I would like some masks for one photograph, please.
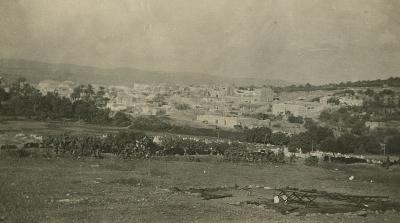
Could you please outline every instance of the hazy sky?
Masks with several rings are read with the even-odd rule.
[[[301,82],[306,81],[314,83],[348,80],[383,78],[390,76],[400,76],[400,1],[396,0],[191,0],[0,0],[0,57],[11,58],[21,58],[51,62],[70,63],[103,67],[112,67],[125,66],[154,70],[203,72],[230,77],[235,76],[257,76]]]

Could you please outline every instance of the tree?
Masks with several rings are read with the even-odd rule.
[[[393,154],[400,155],[400,134],[399,134],[392,136],[388,138],[386,147],[389,154]]]
[[[329,110],[324,110],[320,113],[319,118],[321,121],[327,121],[331,120],[331,114]]]
[[[277,133],[272,133],[271,138],[271,144],[276,145],[287,145],[289,143],[290,139],[287,135],[281,132],[275,132]]]
[[[89,102],[81,100],[77,100],[79,101],[75,101],[73,105],[74,117],[80,120],[82,119],[83,120],[89,122],[93,122],[93,121],[98,109],[97,108],[94,103],[95,102]]]
[[[8,100],[9,96],[9,95],[3,87],[0,87],[0,103],[4,101]]]
[[[254,143],[267,143],[271,142],[271,136],[272,132],[271,129],[270,129],[266,127],[259,127],[261,128],[245,129],[244,133],[246,141]]]
[[[80,85],[76,87],[73,90],[73,91],[70,96],[71,98],[71,99],[75,100],[79,100],[81,98],[81,94],[83,90],[83,85]]]
[[[9,98],[9,94],[6,92],[4,88],[0,87],[0,114],[3,113],[2,104],[6,102]]]
[[[366,126],[365,127],[365,122],[361,121],[358,118],[357,121],[354,125],[353,123],[353,126],[351,130],[351,133],[356,135],[360,135],[358,136],[365,134],[368,130]]]
[[[113,122],[115,125],[125,127],[130,125],[131,123],[131,121],[129,117],[125,113],[121,112],[117,112],[113,118]]]
[[[339,105],[340,103],[339,99],[335,97],[332,97],[328,99],[327,102],[327,103],[332,104]]]
[[[364,135],[360,137],[357,139],[358,149],[360,152],[374,154],[379,154],[381,150],[380,144],[378,140],[375,136],[371,135]]]
[[[74,101],[78,100],[82,100],[89,101],[94,100],[95,96],[95,94],[94,89],[92,85],[88,84],[89,85],[80,85],[76,87],[73,90],[73,94],[72,92],[71,97]]]
[[[384,96],[394,96],[395,94],[396,93],[392,90],[388,89],[385,89],[381,91],[380,90],[379,95]]]
[[[313,144],[313,140],[311,134],[308,132],[304,132],[292,136],[288,145],[288,146],[291,151],[293,151],[296,149],[301,149],[303,153],[304,152],[309,152],[312,150]]]
[[[318,125],[313,121],[309,119],[306,119],[305,127],[307,130],[307,132],[310,136],[312,141],[317,144],[321,142],[323,140],[328,137],[333,137],[333,131],[327,127],[323,127]]]
[[[355,149],[356,147],[357,149],[357,137],[352,134],[345,134],[341,136],[336,140],[336,144],[335,148],[336,152],[338,152],[344,154],[350,153],[354,153]]]
[[[365,93],[364,94],[370,97],[373,97],[375,93],[374,90],[373,90],[369,88],[365,91]]]
[[[337,152],[337,143],[335,138],[333,137],[328,137],[321,141],[321,142],[318,146],[319,150],[326,152]]]

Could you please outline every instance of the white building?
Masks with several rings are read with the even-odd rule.
[[[220,116],[216,115],[198,115],[196,120],[206,124],[220,126],[218,127],[233,128],[239,123],[237,117]]]
[[[43,80],[45,81],[41,81],[37,86],[37,89],[44,95],[46,95],[48,93],[57,93],[62,97],[71,97],[69,96],[73,93],[73,89],[75,85],[75,83],[71,81],[64,81],[60,83],[60,82],[52,80]]]
[[[310,117],[310,118],[318,116],[326,106],[322,104],[314,102],[284,102],[282,103],[277,103],[272,105],[272,111],[273,115],[285,115],[286,113],[290,113],[294,116]]]
[[[107,102],[106,108],[108,108],[112,111],[115,112],[119,111],[123,111],[127,109],[127,106],[125,104],[115,103],[109,102],[108,104]]]
[[[199,121],[205,124],[214,125],[219,127],[228,128],[233,128],[241,126],[242,127],[252,128],[259,127],[269,127],[270,125],[270,120],[260,120],[252,118],[245,118],[229,116],[209,115],[198,115],[197,117],[197,121]]]

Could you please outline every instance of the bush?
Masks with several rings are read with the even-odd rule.
[[[328,99],[327,102],[327,103],[337,105],[341,104],[340,103],[339,99],[335,97],[332,97]]]
[[[393,154],[400,155],[400,135],[397,135],[390,137],[387,142],[387,151],[389,154]]]
[[[191,108],[190,105],[189,105],[185,103],[174,103],[174,107],[178,110],[189,110]]]
[[[311,157],[307,157],[304,161],[304,164],[308,166],[317,166],[318,164],[318,157],[314,156],[309,156]]]
[[[303,117],[301,116],[296,116],[290,115],[288,118],[288,122],[292,123],[296,123],[303,124],[304,122]]]
[[[117,126],[121,127],[125,127],[130,125],[131,123],[129,116],[122,112],[117,112],[113,118],[113,119],[112,123]]]
[[[9,150],[7,151],[8,155],[15,157],[22,158],[31,156],[31,152],[25,149],[18,149],[16,150]]]

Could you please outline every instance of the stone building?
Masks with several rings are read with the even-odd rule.
[[[215,115],[198,115],[197,117],[197,121],[199,121],[203,123],[211,125],[215,125],[219,127],[232,128],[234,128],[237,124],[238,126],[238,118],[236,117],[221,116]]]
[[[327,107],[319,103],[313,102],[284,102],[282,103],[277,103],[272,105],[272,114],[277,116],[278,115],[284,115],[288,113],[292,114],[294,116],[299,116],[312,118],[318,116],[322,110],[326,108]]]
[[[260,98],[259,101],[262,102],[272,102],[274,99],[274,91],[269,87],[263,87],[261,90],[260,94]]]
[[[196,120],[209,125],[214,125],[219,127],[228,128],[242,127],[245,128],[266,127],[270,127],[270,120],[262,120],[251,118],[225,116],[213,115],[198,115]]]

